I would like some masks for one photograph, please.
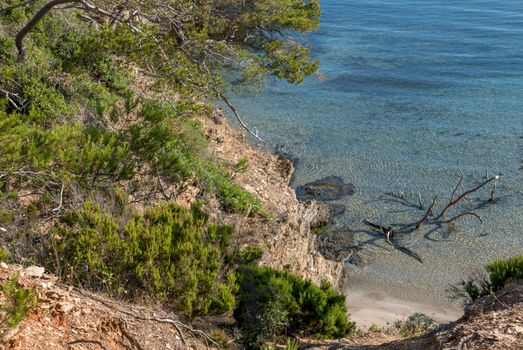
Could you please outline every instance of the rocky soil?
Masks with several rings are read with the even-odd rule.
[[[10,328],[4,324],[0,324],[0,349],[34,350],[38,349],[53,350],[85,350],[90,349],[104,350],[196,349],[207,349],[211,344],[204,334],[183,322],[175,315],[169,314],[164,311],[124,303],[108,299],[98,295],[60,284],[55,276],[39,273],[30,268],[24,268],[18,265],[1,264],[0,269],[0,283],[4,283],[14,276],[19,276],[19,283],[25,288],[32,288],[37,296],[37,307],[16,328]]]
[[[5,324],[0,324],[0,349],[15,349],[114,350],[207,349],[219,346],[207,337],[219,328],[226,329],[225,344],[219,344],[236,350],[235,335],[226,319],[206,319],[192,320],[192,324],[160,309],[133,305],[106,298],[96,294],[60,284],[55,276],[42,273],[41,269],[22,267],[18,265],[8,265],[1,263],[0,268],[0,283],[4,283],[17,274],[21,285],[34,290],[38,300],[36,308],[16,328],[10,328]],[[398,335],[381,332],[358,334],[352,339],[332,341],[303,340],[300,349],[339,350],[435,350],[439,349],[456,350],[523,350],[523,282],[509,286],[494,295],[483,298],[468,306],[463,317],[449,325],[444,325],[429,334],[402,340]],[[0,292],[0,298],[6,297]]]

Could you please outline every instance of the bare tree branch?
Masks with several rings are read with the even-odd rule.
[[[483,222],[480,216],[477,214],[473,212],[463,212],[450,219],[442,221],[438,221],[441,223],[450,223],[464,216],[466,216],[468,215],[476,217],[482,224]]]
[[[433,197],[433,198],[431,203],[422,219],[416,224],[415,228],[418,229],[420,228],[423,223],[427,220],[432,211],[435,204],[437,200],[437,196]]]
[[[451,207],[455,205],[461,200],[470,194],[475,192],[477,191],[489,183],[500,178],[499,177],[502,175],[497,175],[492,177],[491,177],[481,183],[475,187],[471,189],[464,192],[460,195],[457,198],[453,199],[455,191],[453,192],[453,196],[449,202],[443,209],[437,218],[438,219],[442,218]]]
[[[259,137],[257,133],[253,132],[244,122],[236,109],[231,103],[223,94],[218,94],[219,97],[231,110],[242,127],[249,133],[253,136],[260,141],[265,143],[265,141]]]
[[[53,0],[48,3],[41,8],[35,15],[17,34],[15,38],[15,42],[18,52],[19,56],[19,60],[26,60],[27,54],[23,42],[25,37],[36,25],[53,7],[63,4],[70,3],[80,3],[80,0]]]

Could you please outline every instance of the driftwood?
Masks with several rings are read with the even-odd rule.
[[[453,216],[447,219],[445,217],[448,212],[468,196],[478,191],[493,181],[493,185],[489,199],[485,202],[494,202],[496,198],[497,182],[501,177],[502,173],[491,177],[487,173],[483,181],[477,185],[458,194],[463,182],[465,175],[458,164],[458,168],[460,172],[460,176],[451,193],[449,200],[437,215],[433,215],[434,210],[438,197],[434,196],[431,201],[429,206],[420,220],[414,223],[402,226],[397,229],[393,229],[390,225],[388,226],[377,224],[367,219],[363,221],[364,224],[382,232],[385,236],[386,242],[419,261],[422,262],[421,257],[407,248],[399,246],[394,242],[395,235],[409,233],[419,229],[424,224],[440,227],[445,224],[450,224],[463,217],[468,216],[472,216],[478,219],[480,223],[483,223],[481,216],[472,210],[463,210],[457,213]],[[388,192],[383,195],[392,198],[396,202],[409,207],[415,207],[421,210],[424,208],[423,200],[420,193],[418,193],[418,206],[408,200],[407,196],[401,191],[397,192]]]

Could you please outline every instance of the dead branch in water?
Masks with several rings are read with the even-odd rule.
[[[450,200],[447,205],[443,208],[441,212],[438,216],[437,219],[441,219],[447,212],[450,208],[454,206],[467,196],[477,191],[489,183],[500,178],[501,174],[489,178],[484,181],[475,187],[464,192],[456,198],[454,198],[454,196],[458,187],[462,180],[461,178],[458,184],[453,192]]]
[[[395,234],[406,233],[410,233],[418,229],[424,224],[440,227],[444,224],[449,225],[461,218],[467,216],[472,216],[478,219],[481,224],[483,223],[482,217],[472,210],[466,209],[459,211],[449,219],[444,219],[446,214],[459,203],[470,195],[478,191],[493,181],[493,186],[489,198],[485,203],[490,202],[494,202],[496,197],[497,182],[503,174],[492,176],[487,174],[483,181],[477,185],[458,194],[463,184],[465,175],[458,163],[458,168],[460,173],[460,177],[451,192],[450,199],[435,217],[432,216],[438,197],[434,196],[431,201],[429,206],[420,220],[412,224],[400,226],[402,229],[394,229],[390,226],[385,226],[374,223],[366,218],[362,223],[384,233],[386,242],[422,263],[421,257],[407,248],[396,246],[394,241],[393,241]],[[409,200],[401,190],[399,194],[395,192],[388,192],[383,195],[394,198],[396,202],[409,207],[417,207],[423,210],[423,199],[418,191],[418,207]]]
[[[415,228],[418,229],[420,228],[423,223],[427,220],[429,216],[432,212],[434,206],[437,200],[437,196],[434,196],[430,205],[422,219],[418,222]]]

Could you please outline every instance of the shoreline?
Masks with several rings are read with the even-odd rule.
[[[359,327],[364,329],[370,327],[373,323],[383,328],[390,326],[397,320],[405,320],[415,312],[421,312],[432,318],[438,323],[448,323],[456,320],[462,316],[463,312],[412,300],[402,300],[375,289],[351,288],[350,283],[351,276],[350,269],[342,262],[324,258],[312,242],[304,245],[309,247],[293,254],[279,246],[277,238],[271,248],[267,247],[270,255],[265,255],[264,263],[278,267],[286,266],[304,277],[314,280],[318,283],[320,277],[329,279],[331,282],[340,281],[335,283],[345,296],[349,314],[349,319],[356,322]],[[308,201],[297,201],[296,192],[291,185],[291,180],[294,170],[294,163],[288,154],[280,155],[269,149],[260,149],[250,140],[244,136],[237,137],[244,132],[234,124],[222,123],[218,125],[208,122],[206,126],[216,130],[223,138],[218,148],[223,158],[238,157],[236,150],[241,149],[243,155],[249,155],[253,167],[247,171],[246,177],[238,175],[237,180],[258,195],[268,204],[274,208],[283,207],[294,212],[291,216],[300,218],[306,222],[314,221],[313,217],[318,215],[314,210],[307,215],[306,211],[291,209],[297,205],[302,206]],[[310,235],[309,227],[300,227],[301,234],[290,234],[294,229],[283,229],[286,233],[281,239],[294,241],[294,245],[287,243],[282,245],[288,247],[292,245],[294,249],[303,244],[298,244],[298,240],[317,240],[314,235]],[[267,171],[274,166],[280,164],[278,159],[285,159],[290,168],[286,176],[276,180],[275,173],[271,172],[267,179]],[[297,262],[296,257],[307,253],[307,260],[312,257],[312,261],[304,266]],[[280,185],[280,195],[275,197],[274,192],[270,190],[275,181]],[[259,182],[257,187],[246,178],[266,179]],[[316,200],[320,207],[331,208],[326,202]],[[230,150],[226,151],[224,143],[232,143],[234,151]],[[330,212],[327,217],[323,219],[327,226],[332,225],[332,218],[328,218]],[[283,230],[279,226],[277,231]]]
[[[417,312],[422,313],[432,318],[436,323],[441,324],[449,323],[460,318],[463,314],[450,309],[413,301],[403,300],[389,296],[385,292],[379,291],[367,291],[360,289],[355,290],[345,289],[346,300],[348,309],[350,314],[349,319],[356,322],[360,328],[369,328],[373,323],[382,328],[388,328],[397,320],[405,320],[411,315]]]

